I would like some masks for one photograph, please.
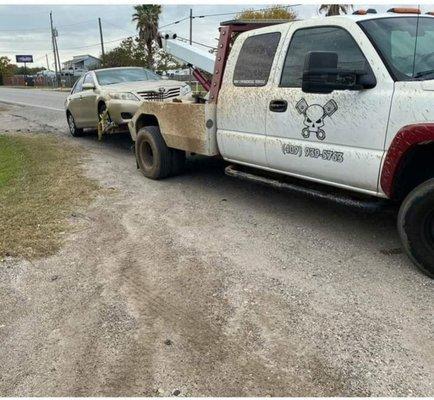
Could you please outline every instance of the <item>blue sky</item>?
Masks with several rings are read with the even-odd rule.
[[[1,5],[0,10],[0,56],[6,55],[15,61],[15,54],[30,54],[34,56],[35,66],[46,66],[45,53],[49,58],[50,68],[53,69],[53,57],[49,27],[49,11],[53,12],[54,24],[59,33],[58,42],[61,62],[65,61],[74,55],[83,54],[100,55],[98,23],[98,17],[102,18],[105,46],[107,51],[120,43],[120,39],[135,34],[135,27],[131,20],[133,5]],[[160,27],[188,16],[191,7],[194,15],[233,13],[239,12],[247,8],[259,9],[267,6],[257,4],[250,6],[245,4],[235,5],[164,5],[160,20]],[[212,46],[216,45],[217,31],[220,21],[230,19],[236,14],[193,19],[193,40]],[[300,19],[318,15],[318,5],[302,5],[293,7]],[[188,37],[189,23],[186,19],[178,24],[162,29],[177,32],[180,37]],[[390,6],[377,6],[371,6],[380,11],[386,11]],[[434,6],[424,5],[422,10],[434,10]],[[365,8],[370,6],[359,5],[355,8]]]

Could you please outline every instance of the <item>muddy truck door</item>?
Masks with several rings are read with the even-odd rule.
[[[266,118],[268,102],[268,93],[271,83],[269,78],[275,61],[275,56],[284,31],[288,31],[286,25],[278,25],[243,33],[236,39],[228,59],[222,86],[219,95],[217,116],[218,124],[217,138],[220,151],[227,160],[234,161],[239,163],[263,166],[267,164],[265,152]]]
[[[370,193],[377,192],[379,172],[383,155],[390,108],[393,94],[394,83],[382,61],[369,40],[354,20],[330,17],[325,20],[297,22],[292,26],[285,42],[268,101],[270,105],[267,118],[267,139],[266,150],[269,167],[275,170],[335,185]],[[336,82],[329,86],[318,80],[322,69],[330,72],[330,79]],[[287,111],[273,110],[271,104],[277,101],[287,102]]]

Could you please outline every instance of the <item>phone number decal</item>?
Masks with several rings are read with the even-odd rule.
[[[319,148],[309,147],[304,147],[300,145],[282,144],[282,150],[283,154],[287,154],[296,156],[300,157],[304,157],[318,159],[340,163],[343,163],[344,159],[344,153],[325,149],[321,151]]]

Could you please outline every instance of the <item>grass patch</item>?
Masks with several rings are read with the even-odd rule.
[[[97,184],[84,176],[80,167],[80,151],[77,146],[65,145],[55,138],[43,135],[34,136],[0,135],[0,256],[7,255],[17,257],[31,258],[47,256],[55,253],[59,248],[61,244],[62,233],[68,228],[67,218],[73,210],[89,203],[97,188]]]

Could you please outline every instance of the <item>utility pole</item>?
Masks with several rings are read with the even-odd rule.
[[[47,70],[50,70],[48,58],[48,57],[47,53],[45,56],[46,56]]]
[[[56,53],[56,49],[55,38],[54,34],[53,23],[52,12],[50,12],[50,22],[51,34],[53,51],[55,64],[55,69],[56,79],[59,84],[59,82],[58,69]]]
[[[103,34],[101,22],[101,18],[98,18],[99,28],[100,36],[101,46],[102,56],[104,59],[105,54],[104,47]]]
[[[192,30],[193,14],[193,10],[194,9],[190,8],[189,22],[190,24],[189,29],[190,27],[189,34],[189,44],[192,45]],[[192,85],[192,75],[193,71],[191,67],[189,67],[189,76],[190,74],[189,81],[191,87]]]
[[[59,85],[61,82],[61,66],[59,52],[58,48],[57,39],[58,34],[56,28],[54,31],[55,35],[54,39],[55,43],[55,47],[57,56],[57,60],[59,71]]]
[[[193,15],[193,11],[194,10],[190,9],[190,14],[189,18],[190,22],[190,29],[189,40],[189,44],[192,45],[192,27]]]

